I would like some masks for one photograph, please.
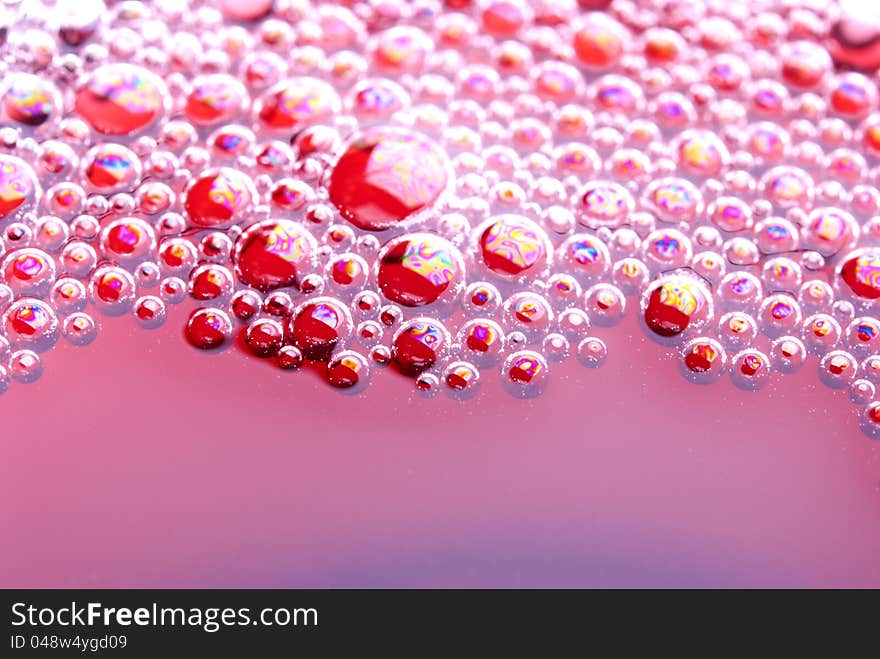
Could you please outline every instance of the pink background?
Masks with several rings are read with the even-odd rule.
[[[252,586],[279,587],[416,586],[880,586],[880,443],[862,436],[846,394],[821,387],[811,362],[800,375],[777,379],[757,395],[739,391],[727,381],[701,388],[685,382],[662,348],[645,340],[630,317],[623,327],[604,333],[611,352],[605,367],[589,371],[574,361],[556,367],[546,395],[531,401],[514,400],[502,391],[495,371],[485,374],[481,396],[463,404],[445,396],[422,400],[405,378],[383,371],[358,398],[331,391],[313,372],[285,373],[233,349],[217,355],[198,354],[180,339],[184,309],[174,309],[166,327],[153,333],[138,329],[130,318],[104,320],[101,336],[87,349],[62,344],[44,356],[47,371],[35,385],[14,385],[0,399],[0,529],[0,586]]]

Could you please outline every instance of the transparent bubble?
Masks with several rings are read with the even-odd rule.
[[[804,338],[804,344],[809,352],[820,356],[825,354],[840,342],[842,331],[840,325],[834,318],[827,314],[816,314],[809,317],[804,321],[802,334]]]
[[[584,307],[594,325],[605,327],[609,327],[618,323],[625,316],[626,299],[623,293],[613,285],[601,283],[589,288],[584,295]]]
[[[591,368],[596,368],[602,365],[607,357],[607,347],[604,341],[596,337],[586,337],[577,345],[577,357],[580,363],[585,366]]]
[[[876,394],[876,386],[870,380],[864,379],[857,379],[852,382],[849,391],[850,400],[856,404],[863,405],[873,400]]]
[[[480,384],[480,372],[476,366],[466,361],[456,361],[447,365],[443,372],[443,380],[451,397],[460,400],[466,400],[476,395]]]
[[[747,347],[754,341],[758,331],[757,324],[753,317],[743,312],[735,311],[723,315],[719,320],[718,327],[719,338],[726,347],[735,349]]]
[[[89,314],[81,312],[74,312],[67,316],[63,323],[63,336],[72,344],[78,346],[84,346],[90,344],[97,337],[98,327],[94,319]]]
[[[830,352],[823,357],[819,365],[819,376],[821,381],[827,386],[837,389],[848,388],[856,377],[859,365],[857,361],[852,355],[845,351],[839,350],[835,350]]]
[[[757,319],[760,330],[770,338],[776,338],[783,335],[795,333],[801,322],[802,316],[800,307],[792,295],[782,293],[768,295],[761,304],[758,313]]]
[[[327,363],[326,376],[328,383],[335,388],[347,391],[349,393],[357,393],[367,386],[369,379],[370,371],[368,359],[361,354],[351,350],[343,350],[331,358]]]
[[[743,271],[733,271],[724,276],[718,286],[716,294],[722,308],[730,310],[743,310],[747,311],[755,308],[763,296],[762,285],[759,279],[749,272]]]
[[[167,316],[166,306],[163,300],[158,297],[151,295],[139,297],[135,302],[132,308],[132,314],[140,326],[146,329],[154,329],[163,325]]]
[[[10,359],[8,371],[12,379],[24,384],[32,383],[39,379],[42,374],[44,369],[43,364],[38,354],[32,350],[26,349],[14,352]]]
[[[435,396],[439,390],[441,385],[439,377],[433,373],[427,372],[423,372],[416,377],[415,384],[416,391],[422,396],[426,398],[431,398]]]

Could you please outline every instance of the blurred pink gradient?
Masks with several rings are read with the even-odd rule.
[[[0,586],[247,586],[262,587],[465,586],[529,587],[544,586],[880,586],[880,443],[863,436],[846,395],[820,386],[812,362],[799,375],[779,378],[756,395],[739,391],[726,381],[704,388],[685,383],[663,349],[644,339],[633,318],[604,335],[611,353],[604,367],[591,371],[572,361],[556,368],[545,396],[526,402],[505,395],[494,371],[485,372],[481,395],[468,402],[418,398],[408,380],[389,372],[375,373],[368,391],[356,397],[339,395],[312,373],[285,373],[233,349],[217,355],[199,354],[181,340],[184,309],[173,309],[165,329],[145,333],[128,318],[105,320],[98,340],[86,349],[62,345],[44,356],[47,371],[36,385],[14,385],[0,399],[3,456],[0,471]]]

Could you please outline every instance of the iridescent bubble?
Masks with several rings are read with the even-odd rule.
[[[237,276],[242,282],[264,292],[278,288],[294,286],[303,270],[310,267],[317,251],[317,244],[313,236],[299,224],[288,220],[267,220],[249,226],[236,241],[233,256]]]
[[[377,127],[367,129],[350,139],[344,152],[333,168],[328,183],[329,199],[339,210],[343,217],[357,227],[369,231],[381,231],[392,227],[434,205],[451,179],[450,165],[447,156],[433,141],[418,133],[405,129]]]
[[[265,129],[289,133],[338,114],[341,109],[341,101],[335,90],[325,82],[312,77],[297,77],[280,81],[262,94],[254,103],[255,117]]]
[[[456,340],[463,350],[468,354],[468,358],[482,365],[495,362],[505,347],[505,334],[500,325],[491,319],[479,318],[466,322],[459,331]]]
[[[146,69],[126,63],[115,63],[102,66],[93,71],[85,83],[76,93],[75,110],[96,132],[107,135],[128,135],[142,131],[154,124],[165,114],[168,103],[168,93],[162,80]]]
[[[811,206],[814,193],[814,182],[808,173],[799,168],[787,166],[781,166],[770,170],[760,179],[759,188],[766,199],[783,209],[798,207],[802,208]]]
[[[847,348],[854,353],[862,356],[875,353],[880,345],[880,320],[869,316],[856,318],[847,326],[845,335],[846,339]]]
[[[754,349],[746,349],[736,354],[731,360],[730,372],[733,383],[738,387],[745,390],[754,391],[764,386],[769,378],[771,369],[768,357],[763,353]]]
[[[798,291],[801,285],[801,269],[799,265],[787,257],[776,257],[766,261],[762,269],[762,278],[768,290],[781,290],[793,292]]]
[[[623,223],[629,214],[633,212],[635,203],[631,194],[626,188],[614,182],[597,180],[589,183],[581,189],[577,199],[576,209],[579,222],[589,227],[609,226],[616,227]]]
[[[873,439],[880,439],[880,401],[873,401],[865,407],[860,416],[860,426],[863,432]]]
[[[789,221],[776,217],[771,217],[758,223],[755,228],[754,233],[756,244],[762,253],[771,254],[793,251],[799,243],[799,233],[795,226]]]
[[[650,233],[643,242],[644,255],[648,265],[656,269],[667,270],[683,267],[691,262],[693,255],[693,250],[690,240],[681,232],[674,229],[659,229]]]
[[[407,306],[420,306],[451,298],[463,287],[464,263],[457,249],[444,239],[427,233],[403,235],[387,243],[380,252],[376,264],[376,278],[381,292],[389,300]]]
[[[682,374],[690,381],[701,384],[715,382],[727,369],[727,358],[725,350],[719,342],[714,339],[706,337],[702,337],[691,340],[682,348],[680,366]]]
[[[810,313],[830,310],[834,297],[833,290],[830,285],[821,280],[813,279],[805,282],[801,285],[798,295],[798,300],[805,312]]]
[[[87,152],[83,161],[83,173],[86,180],[93,190],[106,194],[111,192],[130,191],[136,187],[142,177],[142,166],[139,158],[129,149],[121,145],[113,143],[104,143],[93,147]]]
[[[760,305],[758,316],[758,320],[761,331],[772,339],[783,335],[792,334],[800,324],[802,316],[800,307],[792,295],[784,293],[778,293],[767,296]]]
[[[577,303],[581,296],[582,292],[581,286],[575,278],[568,274],[560,273],[552,276],[547,280],[545,294],[552,307],[557,308],[565,308]]]
[[[825,256],[830,256],[854,243],[859,230],[858,225],[852,215],[838,208],[827,207],[814,209],[810,214],[803,233],[803,242],[806,247],[814,250]]]
[[[247,174],[231,168],[224,167],[218,169],[208,170],[190,184],[185,193],[183,203],[190,222],[200,228],[226,227],[232,224],[240,224],[247,219],[258,196],[252,180]]]
[[[40,188],[33,170],[24,160],[8,155],[0,155],[0,220],[13,219],[31,208],[39,195]]]
[[[703,178],[716,176],[728,165],[730,158],[729,152],[724,144],[715,133],[705,130],[687,130],[678,138],[676,146],[679,167],[690,175]]]
[[[467,312],[474,314],[490,315],[494,313],[501,307],[502,297],[496,286],[486,282],[475,282],[467,287],[462,297],[462,303]]]
[[[248,94],[243,84],[229,74],[215,73],[198,77],[193,80],[191,89],[186,99],[185,110],[188,119],[197,125],[205,126],[231,120],[244,110],[249,102]]]
[[[866,300],[874,300],[880,297],[880,250],[872,248],[867,248],[854,251],[845,257],[838,269],[838,274],[840,278],[847,286],[853,295]]]
[[[583,281],[591,281],[605,274],[610,267],[610,257],[608,249],[600,239],[590,234],[584,234],[572,235],[557,249],[556,253],[561,263],[569,268],[569,272],[579,277]]]
[[[46,252],[35,248],[24,248],[8,252],[2,263],[3,279],[15,294],[43,295],[55,279],[56,272],[55,262]]]
[[[15,122],[24,126],[33,127],[41,126],[50,120],[58,117],[61,106],[61,100],[58,91],[52,83],[37,76],[25,73],[17,73],[6,77],[4,88],[2,92],[2,118]]]
[[[714,313],[712,298],[702,281],[694,277],[686,275],[669,275],[656,280],[644,293],[641,304],[645,325],[651,331],[652,335],[661,339],[674,339],[688,330],[697,331],[711,321]]]
[[[502,379],[505,388],[511,395],[521,398],[530,398],[540,395],[546,386],[549,379],[549,369],[546,359],[540,354],[531,350],[520,350],[511,354],[505,359],[501,369]]]
[[[722,279],[717,289],[717,297],[723,308],[732,309],[748,310],[754,308],[763,297],[762,285],[759,279],[747,271],[736,271],[728,274]]]
[[[491,219],[477,230],[483,263],[494,273],[506,276],[519,276],[528,272],[539,272],[549,261],[552,248],[544,231],[533,221],[519,215],[500,215]]]
[[[103,252],[107,257],[120,263],[131,263],[140,261],[156,251],[156,240],[154,232],[151,226],[142,220],[134,217],[127,217],[112,222],[103,229],[100,236],[100,245]]]

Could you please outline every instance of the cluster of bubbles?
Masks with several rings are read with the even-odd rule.
[[[198,349],[219,349],[239,339],[249,351],[288,370],[316,365],[333,387],[358,392],[376,369],[389,366],[413,378],[418,392],[471,397],[486,370],[498,371],[510,393],[527,398],[543,391],[554,364],[573,357],[591,369],[604,363],[608,348],[593,332],[616,325],[633,308],[647,336],[678,351],[684,377],[703,384],[727,375],[741,388],[760,389],[772,374],[797,371],[815,354],[822,382],[849,391],[869,435],[880,436],[880,324],[874,311],[880,292],[880,132],[877,81],[879,31],[856,26],[836,3],[774,1],[746,3],[687,0],[470,0],[327,3],[308,0],[186,1],[49,0],[10,6],[0,13],[0,227],[1,385],[39,378],[42,354],[60,338],[85,346],[99,331],[94,314],[130,315],[146,329],[162,326],[169,305],[194,300],[184,335]]]

